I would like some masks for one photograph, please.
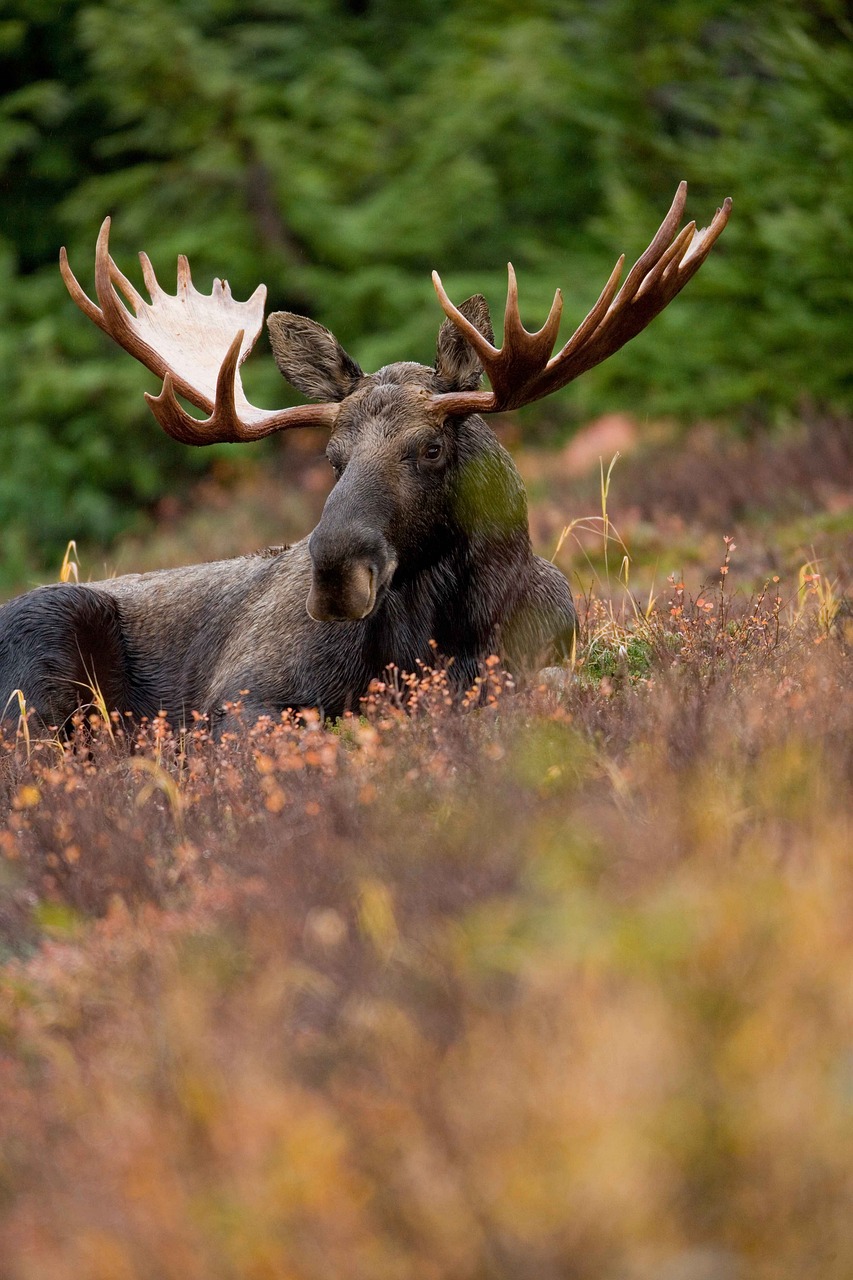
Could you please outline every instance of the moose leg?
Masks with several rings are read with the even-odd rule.
[[[502,629],[502,651],[512,670],[527,672],[563,662],[571,656],[577,627],[577,617],[570,588],[563,574],[551,563],[539,557],[534,557],[522,591]]]
[[[118,604],[108,593],[70,584],[57,584],[36,589],[0,608],[0,719],[18,716],[17,690],[22,693],[26,706],[47,726],[62,728],[77,710],[102,699],[108,710],[130,710],[126,664]]]

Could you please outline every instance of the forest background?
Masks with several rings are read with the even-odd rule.
[[[557,284],[566,290],[569,327],[590,305],[618,252],[643,249],[683,177],[690,183],[688,214],[706,222],[726,194],[736,211],[722,244],[682,299],[621,354],[555,400],[528,410],[523,427],[544,441],[562,441],[578,423],[606,409],[689,421],[715,419],[741,434],[783,428],[805,411],[850,410],[849,272],[853,235],[853,48],[849,8],[835,0],[763,0],[747,5],[727,0],[527,0],[522,4],[490,0],[186,0],[178,5],[161,0],[6,0],[0,25],[0,398],[0,576],[6,591],[56,561],[69,537],[105,546],[166,494],[179,492],[231,447],[193,452],[155,430],[140,393],[152,380],[83,320],[66,294],[56,265],[60,243],[88,287],[98,224],[113,214],[112,253],[133,276],[133,254],[145,246],[164,282],[170,280],[177,252],[188,253],[199,285],[226,274],[239,298],[266,281],[272,307],[306,312],[329,326],[367,369],[400,358],[431,360],[439,313],[428,275],[437,267],[454,297],[481,290],[500,314],[508,258],[519,268],[526,323],[540,323]],[[283,402],[282,385],[271,359],[255,358],[246,371],[250,396],[271,405]]]

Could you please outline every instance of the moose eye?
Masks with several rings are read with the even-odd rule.
[[[443,453],[443,445],[441,441],[435,441],[424,448],[421,456],[425,459],[431,461],[439,460]]]

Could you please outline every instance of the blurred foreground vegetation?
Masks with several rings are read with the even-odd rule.
[[[486,668],[481,706],[464,714],[449,708],[441,675],[378,687],[360,716],[325,732],[310,715],[261,726],[214,749],[200,726],[186,755],[159,722],[136,734],[133,752],[117,728],[83,724],[69,745],[11,734],[2,745],[0,859],[0,1255],[7,1280],[390,1280],[803,1280],[846,1280],[853,1268],[850,918],[853,830],[853,620],[820,571],[774,583],[756,597],[737,589],[737,551],[729,542],[716,583],[694,598],[674,579],[652,610],[637,613],[600,598],[586,601],[574,680],[562,689],[532,688],[511,695],[497,666]]]
[[[7,582],[18,581],[73,537],[106,543],[149,505],[211,459],[165,439],[148,415],[140,393],[152,380],[85,321],[66,296],[55,264],[61,242],[88,287],[98,226],[107,211],[114,215],[113,252],[129,268],[133,251],[146,246],[166,281],[179,251],[189,253],[199,284],[226,272],[239,297],[266,280],[272,306],[308,312],[331,326],[367,368],[399,358],[430,360],[439,318],[428,275],[437,266],[454,297],[483,290],[500,316],[508,257],[521,271],[522,307],[529,324],[543,316],[556,284],[567,291],[569,321],[590,305],[618,252],[644,248],[683,176],[690,181],[689,215],[706,222],[724,195],[733,195],[736,214],[719,247],[683,297],[622,354],[525,418],[530,429],[558,435],[603,408],[688,418],[723,417],[740,428],[782,422],[804,408],[850,410],[849,316],[853,207],[853,51],[848,7],[835,0],[753,2],[535,0],[520,6],[496,0],[255,0],[101,0],[8,0],[0,24],[0,385],[5,415],[0,437],[0,559]],[[271,358],[248,374],[249,392],[270,405],[283,395]]]

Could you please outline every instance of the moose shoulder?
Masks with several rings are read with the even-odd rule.
[[[73,298],[89,318],[165,381],[159,397],[146,396],[163,429],[188,444],[252,440],[293,426],[324,425],[330,432],[327,455],[337,478],[315,531],[297,545],[230,560],[82,585],[59,584],[36,589],[0,608],[0,696],[5,704],[17,689],[46,724],[61,725],[98,690],[110,709],[152,716],[163,709],[176,725],[195,711],[217,718],[225,704],[241,700],[251,715],[313,705],[332,718],[358,705],[370,682],[391,664],[408,671],[441,658],[457,688],[468,688],[486,655],[497,651],[513,669],[558,661],[570,650],[576,622],[571,593],[560,571],[531,552],[524,487],[511,459],[480,415],[516,408],[553,392],[618,349],[664,308],[703,262],[729,217],[729,200],[704,232],[691,224],[677,232],[687,194],[683,183],[658,233],[619,289],[621,259],[596,304],[564,347],[552,357],[562,308],[559,291],[543,329],[531,335],[521,326],[511,266],[502,347],[496,349],[486,303],[479,295],[455,308],[435,275],[434,284],[447,318],[440,329],[434,367],[402,362],[366,376],[328,330],[305,317],[276,312],[267,319],[274,355],[286,380],[317,403],[273,412],[257,409],[245,399],[237,370],[261,332],[265,289],[239,304],[220,280],[208,296],[194,290],[185,258],[179,258],[177,295],[164,294],[144,253],[139,256],[152,303],[147,303],[117,268],[108,251],[109,219],[102,228],[96,254],[96,304],[84,294],[61,253],[61,270]],[[175,391],[209,415],[203,422],[180,408]],[[492,390],[479,389],[484,368]]]

